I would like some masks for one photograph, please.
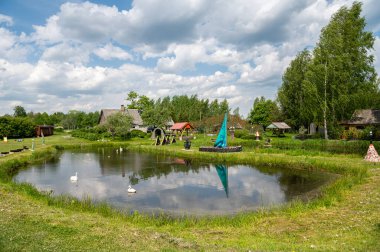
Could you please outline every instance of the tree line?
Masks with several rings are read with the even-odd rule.
[[[100,113],[98,111],[92,112],[87,113],[82,111],[72,110],[67,113],[59,112],[55,112],[49,115],[48,113],[44,112],[43,113],[39,112],[35,113],[31,111],[27,113],[22,106],[14,106],[14,112],[13,117],[22,118],[27,118],[31,120],[35,125],[52,125],[61,127],[65,129],[77,129],[89,127],[92,127],[98,124],[99,117]],[[4,115],[7,117],[12,117],[9,115]]]
[[[148,125],[160,127],[164,126],[171,119],[175,122],[190,122],[199,121],[205,118],[221,115],[230,112],[230,108],[226,99],[220,102],[216,99],[211,101],[208,99],[200,99],[195,95],[188,96],[186,95],[178,95],[171,97],[167,96],[167,97],[156,99],[158,100],[151,99],[144,95],[140,95],[134,91],[130,91],[126,99],[128,103],[127,108],[132,109],[138,109],[145,124]]]
[[[66,113],[60,112],[56,112],[49,115],[49,114],[45,112],[42,113],[26,112],[23,106],[15,106],[13,115],[5,115],[0,117],[0,136],[7,136],[11,138],[24,137],[30,137],[34,136],[35,132],[35,127],[38,125],[52,125],[56,127],[60,127],[63,129],[78,129],[94,127],[98,124],[99,116],[99,111],[86,113],[87,112],[73,110]]]

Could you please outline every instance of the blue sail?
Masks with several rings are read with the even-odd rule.
[[[216,140],[214,144],[214,147],[223,148],[227,147],[227,113],[226,113],[220,130]]]

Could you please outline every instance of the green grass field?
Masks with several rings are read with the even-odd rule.
[[[230,217],[205,217],[197,218],[189,217],[173,218],[163,215],[154,218],[138,214],[125,215],[105,205],[93,205],[90,200],[79,201],[69,197],[52,197],[47,193],[36,191],[32,186],[13,184],[7,176],[16,171],[20,165],[26,165],[53,153],[57,144],[66,148],[89,144],[104,144],[69,137],[66,133],[45,138],[45,144],[39,139],[35,139],[35,152],[27,151],[0,157],[0,247],[2,251],[175,251],[374,251],[380,251],[380,186],[380,164],[373,164],[362,161],[365,153],[335,154],[324,151],[299,149],[261,148],[260,143],[253,144],[240,140],[230,141],[229,145],[242,144],[247,146],[242,153],[224,155],[220,154],[200,153],[197,148],[201,145],[211,145],[210,137],[200,136],[193,140],[191,151],[183,150],[183,142],[167,146],[153,146],[151,139],[136,139],[124,142],[111,142],[107,144],[127,146],[131,149],[168,154],[191,158],[283,166],[286,169],[320,169],[340,174],[341,178],[323,190],[323,196],[307,203],[295,202],[276,209],[263,209],[257,212],[243,213]],[[0,144],[0,151],[6,151],[12,144],[12,148],[20,143],[9,142]],[[20,145],[31,145],[31,139],[26,139]],[[293,144],[290,138],[278,140]],[[277,139],[273,139],[273,147]],[[299,142],[292,145],[299,146]]]

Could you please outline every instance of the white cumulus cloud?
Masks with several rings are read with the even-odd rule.
[[[117,59],[122,60],[133,60],[133,56],[121,48],[113,45],[111,43],[107,43],[104,47],[98,48],[94,50],[94,54],[101,58],[105,60]]]

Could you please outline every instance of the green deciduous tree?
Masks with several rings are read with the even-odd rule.
[[[372,33],[365,30],[365,19],[361,15],[361,8],[362,4],[358,2],[354,2],[351,8],[343,7],[336,13],[335,13],[327,26],[322,29],[320,40],[313,53],[314,55],[313,65],[310,70],[314,72],[310,80],[317,88],[321,114],[325,130],[325,138],[328,138],[327,128],[329,123],[334,124],[341,120],[348,119],[356,108],[366,108],[372,104],[365,104],[365,99],[362,100],[358,97],[364,97],[376,91],[376,73],[373,64],[374,60],[374,56],[369,54],[374,44],[374,37]],[[356,102],[351,101],[355,97]]]
[[[263,125],[265,127],[267,127],[270,123],[274,121],[278,121],[280,118],[280,111],[276,103],[269,99],[267,100],[263,97],[259,97],[261,98],[256,98],[254,102],[253,107],[248,116],[248,119],[251,123]]]
[[[152,126],[160,127],[164,127],[171,117],[171,107],[170,98],[166,96],[163,100],[159,99],[155,102],[154,106],[149,108],[148,109],[143,111],[142,116],[142,118],[144,122],[144,124]]]
[[[138,93],[137,93],[134,91],[130,91],[128,94],[127,98],[125,99],[130,103],[127,106],[127,108],[132,109],[137,109],[137,103],[138,97]]]
[[[278,94],[278,100],[283,114],[287,119],[287,121],[292,127],[297,128],[301,126],[306,126],[313,121],[313,104],[310,104],[310,88],[306,82],[305,84],[306,75],[312,60],[310,52],[306,49],[299,53],[296,57],[290,64],[290,65],[286,70],[282,78],[282,85],[279,89]]]
[[[112,137],[118,136],[122,138],[126,138],[128,133],[132,126],[132,122],[133,120],[131,117],[120,112],[108,116],[105,126],[108,130],[111,133]]]
[[[14,109],[14,116],[17,117],[26,117],[27,115],[26,111],[25,111],[24,107],[20,106],[15,106]]]
[[[305,50],[299,54],[284,73],[282,86],[279,90],[278,97],[283,112],[291,124],[307,125],[311,120],[324,126],[326,140],[328,136],[328,129],[338,124],[339,121],[349,119],[355,109],[371,108],[376,106],[376,95],[380,93],[376,81],[377,75],[373,66],[374,56],[370,54],[374,44],[374,37],[372,33],[365,30],[365,19],[361,15],[361,3],[355,1],[350,8],[342,7],[332,17],[328,25],[322,29],[319,41],[314,49],[311,57]]]

